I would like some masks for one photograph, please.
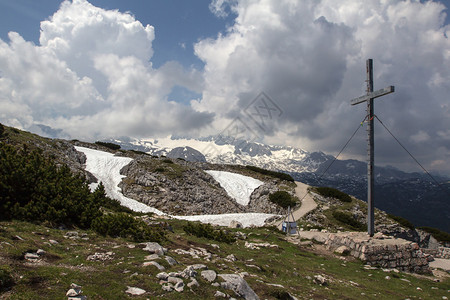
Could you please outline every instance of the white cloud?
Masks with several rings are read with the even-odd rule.
[[[9,43],[0,40],[0,88],[1,122],[26,129],[33,128],[33,124],[42,124],[61,129],[73,137],[90,139],[122,135],[136,136],[181,133],[203,126],[211,121],[212,115],[207,113],[200,113],[187,106],[166,100],[174,85],[186,87],[197,92],[201,91],[201,78],[197,70],[184,70],[178,62],[170,62],[157,69],[152,69],[151,58],[153,54],[152,43],[155,37],[153,27],[149,25],[144,26],[130,14],[96,7],[85,0],[64,1],[59,10],[46,21],[41,22],[40,46],[27,42],[18,34],[13,32],[9,34]]]
[[[229,121],[243,109],[261,91],[267,92],[284,111],[275,129],[274,136],[265,136],[268,141],[296,145],[312,150],[320,150],[337,153],[364,117],[365,109],[364,104],[351,108],[349,100],[365,93],[365,59],[374,58],[375,90],[389,85],[396,85],[396,93],[376,100],[375,113],[398,137],[415,142],[406,146],[422,155],[427,164],[435,160],[433,148],[444,147],[450,151],[450,145],[442,139],[436,138],[436,131],[450,127],[449,111],[441,108],[447,104],[450,87],[450,43],[447,37],[449,27],[444,25],[446,6],[436,2],[388,0],[365,1],[349,0],[340,1],[328,0],[316,1],[242,0],[237,3],[229,1],[214,1],[214,9],[220,11],[228,2],[237,16],[234,24],[226,33],[214,39],[202,40],[194,46],[197,56],[205,62],[205,88],[202,99],[193,105],[197,110],[215,112],[220,119]],[[377,125],[378,163],[395,164],[403,155],[393,139],[381,127]],[[365,147],[364,142],[351,145],[346,151],[352,157],[365,159]],[[216,118],[215,125],[227,123]],[[360,138],[364,140],[363,130]]]
[[[267,141],[336,153],[365,116],[365,105],[350,106],[349,100],[365,93],[365,59],[374,58],[375,89],[395,84],[396,93],[376,100],[375,112],[397,137],[407,142],[406,146],[429,166],[450,151],[447,128],[450,128],[450,113],[448,102],[450,87],[450,56],[449,27],[444,25],[446,6],[436,2],[392,0],[316,0],[213,0],[209,9],[221,18],[232,12],[235,20],[226,31],[215,38],[199,40],[195,47],[195,54],[205,63],[204,70],[186,69],[176,62],[170,62],[157,69],[152,66],[154,27],[142,24],[128,13],[95,7],[85,0],[64,1],[57,13],[41,23],[40,46],[27,42],[17,33],[9,33],[10,42],[0,41],[0,122],[27,129],[38,123],[61,129],[76,138],[97,138],[109,136],[151,136],[167,134],[206,133],[219,133],[237,116],[241,116],[248,104],[264,90],[283,111],[282,116],[264,133]],[[376,126],[377,163],[395,164],[405,156],[381,126]],[[189,105],[167,100],[174,86],[180,86],[202,95],[200,99],[192,99]],[[360,135],[361,143],[351,143],[346,152],[347,157],[365,159],[364,130]]]

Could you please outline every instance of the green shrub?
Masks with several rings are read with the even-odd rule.
[[[261,174],[266,175],[277,178],[283,180],[294,182],[294,178],[290,175],[285,173],[268,170],[253,166],[247,165],[246,168],[253,171]]]
[[[136,242],[152,241],[156,242],[160,242],[164,236],[163,232],[154,228],[150,227],[141,220],[136,219],[128,213],[119,213],[117,214],[107,214],[95,219],[92,223],[92,229],[104,236],[119,237],[127,238]]]
[[[232,243],[237,240],[230,234],[220,229],[214,229],[213,225],[200,223],[188,222],[187,225],[183,226],[183,230],[187,233],[198,237],[202,237],[220,242],[228,243]]]
[[[112,150],[116,150],[115,151],[120,149],[121,147],[122,146],[113,143],[97,141],[96,140],[95,144],[108,148]]]
[[[0,137],[3,135],[4,131],[4,127],[0,122]]]
[[[450,242],[450,234],[444,231],[442,231],[436,228],[424,226],[425,227],[420,227],[418,228],[433,235],[434,238],[441,242]]]
[[[351,227],[351,229],[358,231],[364,231],[367,229],[366,225],[358,221],[353,217],[351,213],[340,211],[334,211],[332,214],[334,218],[338,221],[343,223]]]
[[[9,271],[5,269],[2,267],[0,267],[0,292],[3,292],[8,290],[14,285],[14,281]]]
[[[174,162],[170,159],[164,159],[163,162],[166,163],[170,164],[174,164]]]
[[[352,201],[351,197],[347,194],[337,189],[329,187],[317,187],[316,190],[319,194],[325,197],[328,197],[335,198],[343,202],[350,202]]]
[[[159,167],[155,169],[155,172],[160,173],[166,172],[164,171],[166,170],[162,167]]]
[[[296,205],[296,202],[288,192],[284,191],[278,191],[269,195],[269,200],[274,203],[284,208],[293,207]]]
[[[30,152],[25,149],[18,149],[0,142],[0,220],[7,220],[14,219],[48,224],[52,226],[63,224],[87,229],[91,227],[91,222],[102,215],[100,207],[105,207],[115,211],[131,211],[120,206],[119,202],[106,197],[104,187],[101,183],[92,194],[83,176],[73,175],[67,166],[56,167],[53,161],[43,157],[39,151]]]
[[[393,215],[392,214],[388,214],[388,217],[394,220],[400,224],[401,225],[412,230],[416,229],[415,228],[413,224],[408,220],[402,217]]]
[[[150,156],[150,154],[142,151],[136,150],[131,149],[130,151],[136,154],[137,154],[143,155]]]

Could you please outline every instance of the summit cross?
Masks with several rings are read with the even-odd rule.
[[[374,179],[373,175],[374,167],[374,120],[373,122],[374,114],[374,107],[373,100],[377,98],[394,92],[394,86],[390,86],[373,92],[373,60],[369,58],[366,62],[367,81],[367,94],[351,100],[349,104],[356,105],[365,102],[367,103],[367,119],[368,125],[367,129],[368,135],[368,156],[367,179],[368,183],[367,194],[368,211],[367,224],[367,229],[370,236],[374,236]]]

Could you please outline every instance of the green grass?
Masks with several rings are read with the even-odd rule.
[[[261,299],[276,299],[281,291],[288,292],[300,299],[403,299],[407,298],[438,299],[448,295],[450,282],[448,278],[440,282],[434,282],[431,277],[417,276],[404,273],[386,273],[381,270],[365,270],[361,262],[348,256],[344,262],[333,254],[319,252],[309,247],[302,247],[286,242],[283,234],[268,228],[246,229],[227,229],[230,233],[241,231],[247,235],[247,239],[228,244],[186,234],[182,229],[188,222],[179,220],[168,220],[175,232],[167,232],[167,240],[161,244],[169,249],[169,254],[181,264],[171,267],[162,259],[156,260],[162,265],[166,267],[168,272],[182,270],[189,264],[202,263],[219,273],[236,273],[247,272],[252,275],[244,277]],[[232,291],[215,288],[198,276],[200,287],[190,290],[186,287],[184,293],[170,292],[163,292],[155,276],[159,271],[153,267],[142,267],[143,260],[148,253],[142,250],[139,245],[120,238],[102,237],[91,231],[78,230],[79,233],[86,233],[89,240],[71,240],[63,237],[67,230],[61,230],[23,222],[0,222],[1,268],[7,268],[16,283],[11,290],[0,294],[0,299],[63,299],[72,281],[82,286],[83,293],[90,299],[125,299],[129,297],[124,293],[128,286],[140,287],[148,292],[142,296],[137,296],[132,299],[212,299],[217,289],[235,297]],[[203,247],[213,254],[213,261],[208,261],[174,253],[174,249],[186,249]],[[47,252],[41,264],[26,263],[21,257],[25,251],[43,249]],[[115,253],[112,260],[104,261],[86,261],[87,256],[94,253],[111,251]],[[262,248],[258,250],[252,250],[245,247],[245,241],[258,243],[265,242],[278,245],[278,248]],[[317,273],[326,277],[329,284],[325,287],[314,284],[312,279]],[[229,262],[223,259],[230,254],[235,254],[237,262]],[[59,244],[51,246],[47,244],[49,239],[57,240]],[[267,284],[282,284],[285,288],[276,287]],[[211,242],[220,245],[218,249],[211,246]],[[137,246],[133,248],[126,247],[129,243]],[[392,279],[384,279],[388,274]],[[22,240],[13,238],[18,235]]]

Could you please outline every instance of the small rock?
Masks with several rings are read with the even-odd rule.
[[[198,287],[199,285],[198,281],[194,278],[192,278],[191,282],[190,282],[186,285],[190,288],[194,286]]]
[[[159,259],[160,256],[157,254],[150,254],[152,255],[145,256],[144,260],[145,259],[146,260],[152,260]]]
[[[243,228],[243,227],[242,223],[239,222],[235,220],[232,220],[230,223],[229,227],[232,228]]]
[[[202,264],[194,264],[193,266],[192,264],[192,268],[195,270],[199,270],[206,269],[208,268],[206,265]]]
[[[42,249],[38,249],[36,253],[37,255],[41,256],[46,254],[46,251]]]
[[[51,240],[53,239],[49,240],[50,243],[54,245],[58,244],[60,243],[55,240]]]
[[[219,291],[216,291],[215,295],[213,296],[216,297],[220,297],[227,298],[227,294],[224,293]]]
[[[155,242],[149,242],[145,243],[141,243],[146,246],[142,249],[145,251],[149,251],[150,253],[154,253],[159,255],[160,256],[164,255],[167,250],[157,243]]]
[[[392,278],[390,276],[386,276],[385,278],[386,280],[390,280]]]
[[[158,270],[163,271],[165,270],[165,267],[154,261],[149,261],[151,262],[144,262],[142,266],[144,267],[152,265],[158,268]]]
[[[233,255],[235,254],[231,254],[229,255],[224,259],[231,262],[235,262],[237,260],[235,256]]]
[[[189,266],[183,270],[181,274],[182,276],[182,277],[186,278],[195,277],[197,275],[197,271],[192,267],[194,266]]]
[[[182,279],[177,277],[173,277],[169,276],[167,279],[168,282],[173,284],[175,285],[179,283],[179,282],[183,282],[183,280]]]
[[[346,255],[350,254],[350,249],[346,246],[341,246],[337,248],[334,252],[339,255]]]
[[[82,290],[69,289],[66,294],[66,296],[71,297],[77,296],[80,295],[81,291]]]
[[[34,261],[39,259],[39,255],[38,255],[34,253],[25,253],[24,258],[29,261]]]
[[[178,264],[178,262],[173,258],[169,256],[166,256],[165,259],[169,264],[169,265],[173,266]]]
[[[162,289],[165,291],[170,292],[173,290],[173,285],[169,283],[167,284],[162,285]]]
[[[326,286],[327,284],[326,278],[324,276],[320,275],[315,275],[314,277],[314,281],[315,283],[320,285],[322,286]]]
[[[218,276],[222,278],[225,282],[222,282],[221,285],[223,288],[232,290],[238,295],[243,298],[252,300],[257,299],[259,300],[259,297],[257,295],[251,288],[243,278],[236,274],[219,274]]]
[[[175,291],[179,292],[183,292],[184,290],[184,282],[182,281],[178,282],[174,287]]]
[[[131,295],[141,295],[145,293],[146,293],[146,291],[142,289],[135,287],[129,287],[128,285],[127,289],[128,288],[125,292]]]
[[[68,296],[68,299],[71,300],[82,300],[87,299],[87,297],[82,295],[82,293],[81,286],[78,285],[74,283],[73,282],[70,286],[70,289],[67,291],[66,296]]]
[[[160,272],[162,273],[158,273],[156,276],[156,278],[160,279],[161,280],[167,281],[167,280],[169,276],[166,272]]]
[[[201,272],[201,276],[206,280],[209,282],[213,282],[216,279],[217,275],[215,271],[211,270],[205,270]]]

